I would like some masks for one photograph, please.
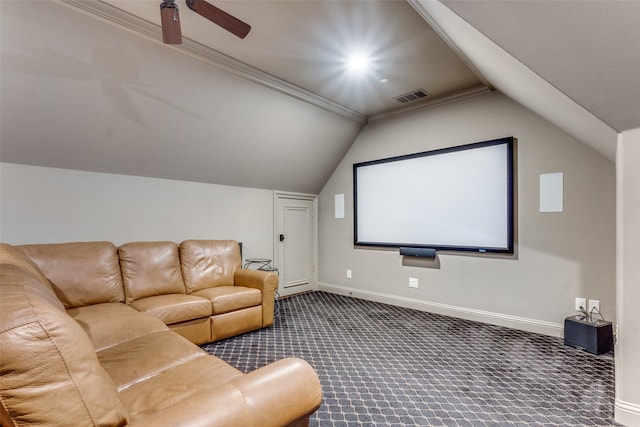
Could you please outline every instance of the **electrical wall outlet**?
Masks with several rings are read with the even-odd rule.
[[[600,312],[600,301],[598,300],[591,300],[591,298],[588,302],[588,311],[591,315],[591,313],[596,314]]]
[[[352,277],[352,270],[348,269],[346,271],[346,278],[351,279]]]
[[[586,299],[587,298],[577,297],[575,299],[575,310],[578,311],[586,311],[587,308]]]
[[[410,277],[409,280],[409,287],[414,288],[418,288],[418,280],[419,279]]]

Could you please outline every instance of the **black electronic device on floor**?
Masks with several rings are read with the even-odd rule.
[[[580,348],[594,354],[601,354],[610,352],[613,348],[613,338],[612,323],[608,321],[597,319],[581,314],[567,317],[564,323],[564,344],[570,346]]]

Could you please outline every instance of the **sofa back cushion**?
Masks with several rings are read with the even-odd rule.
[[[25,283],[30,293],[38,294],[41,299],[61,311],[65,310],[64,306],[57,296],[53,288],[48,280],[42,273],[34,262],[29,258],[17,247],[8,244],[0,243],[0,272],[6,273],[8,268],[12,266],[23,272],[24,276],[34,279]],[[6,322],[14,318],[20,324],[20,316],[15,316],[15,312],[11,314],[0,311],[0,315],[3,315],[3,325],[8,325]],[[0,281],[2,300],[7,303],[11,303],[4,300],[10,296],[15,298],[18,294],[9,294]]]
[[[66,426],[73,425],[102,426],[121,426],[128,422],[128,415],[110,378],[100,364],[90,340],[82,328],[68,316],[49,284],[29,266],[28,258],[21,259],[20,252],[7,245],[1,245],[0,250],[0,353],[2,386],[0,390],[0,403],[3,424],[12,425]]]
[[[180,257],[185,285],[189,294],[207,288],[234,285],[234,273],[241,268],[242,261],[238,242],[234,240],[185,240],[180,245]]]
[[[26,245],[18,247],[34,262],[49,280],[59,298],[67,309],[101,303],[124,302],[124,292],[116,246],[109,242],[79,242],[75,243]]]
[[[130,303],[139,299],[151,296],[169,294],[186,294],[185,287],[182,276],[178,249],[178,245],[172,242],[131,242],[118,247],[118,251],[125,290],[126,302]]]

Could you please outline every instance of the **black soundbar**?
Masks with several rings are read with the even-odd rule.
[[[421,248],[403,247],[399,248],[400,255],[407,256],[430,258],[434,259],[436,256],[436,250],[431,248]]]

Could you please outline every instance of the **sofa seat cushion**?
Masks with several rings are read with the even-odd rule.
[[[120,391],[119,396],[130,415],[133,425],[137,420],[143,425],[149,425],[147,418],[166,409],[177,406],[184,415],[185,420],[191,419],[190,410],[199,411],[198,405],[192,408],[189,403],[201,397],[211,394],[211,398],[204,402],[210,413],[207,423],[197,425],[231,425],[216,423],[218,406],[225,406],[225,394],[219,396],[214,393],[231,381],[241,379],[245,374],[217,357],[205,355],[174,366],[143,381],[138,382]],[[236,414],[235,421],[241,419],[242,414]],[[248,425],[236,422],[233,425]],[[177,425],[172,422],[168,425]]]
[[[109,375],[119,392],[137,383],[144,381],[172,368],[198,358],[207,356],[207,353],[184,338],[168,330],[149,334],[117,345],[101,351],[97,352],[98,358],[102,366]]]
[[[105,303],[70,309],[66,311],[85,331],[91,340],[96,352],[151,333],[169,329],[162,321],[151,315],[139,312],[123,303]]]
[[[168,325],[207,317],[212,314],[212,309],[210,301],[204,298],[192,295],[176,294],[167,294],[148,297],[137,300],[129,305],[139,311],[150,314],[158,318]]]
[[[214,288],[204,289],[191,294],[205,298],[211,301],[213,315],[217,315],[260,305],[262,301],[262,294],[260,290],[241,286],[219,286]]]

